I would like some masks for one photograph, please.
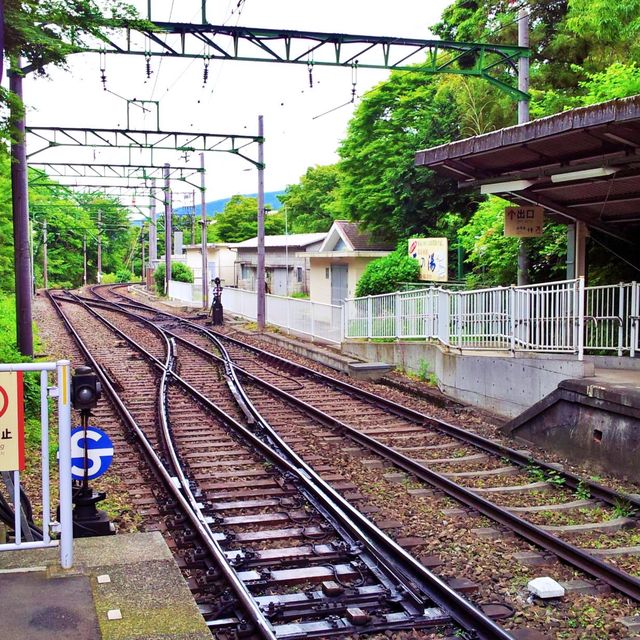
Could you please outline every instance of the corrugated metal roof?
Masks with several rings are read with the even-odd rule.
[[[389,242],[376,240],[368,232],[362,231],[357,223],[339,220],[334,223],[344,234],[347,238],[355,251],[394,251],[395,245]]]
[[[521,179],[531,180],[533,184],[528,189],[498,192],[516,204],[541,204],[549,214],[564,222],[574,219],[582,220],[595,227],[624,234],[624,228],[640,224],[640,95],[572,110],[493,132],[416,152],[416,165],[430,168],[441,174],[458,180],[461,187],[477,187],[483,184],[498,184]],[[550,177],[560,174],[600,168],[612,170],[611,174],[554,183]]]
[[[294,234],[265,236],[265,248],[286,247],[301,247],[323,241],[328,233],[324,232],[322,233]],[[257,248],[257,236],[241,242],[229,245],[230,247],[239,248]]]

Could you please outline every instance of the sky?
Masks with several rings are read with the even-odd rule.
[[[203,84],[204,64],[202,60],[152,58],[151,63],[152,76],[147,78],[143,56],[77,54],[71,55],[68,70],[53,69],[48,78],[27,77],[24,88],[28,126],[71,126],[105,128],[121,128],[127,121],[127,99],[160,100],[160,128],[164,131],[186,131],[258,135],[258,114],[264,117],[265,139],[265,190],[274,191],[296,183],[310,166],[334,163],[338,158],[336,151],[345,134],[354,106],[351,100],[352,70],[334,67],[315,67],[311,89],[306,65],[216,61],[209,64],[207,84]],[[209,23],[218,24],[430,39],[434,36],[428,30],[451,0],[396,0],[392,3],[375,0],[243,0],[208,0],[207,15]],[[206,199],[210,200],[257,191],[257,172],[252,164],[227,153],[206,153]],[[67,162],[92,161],[97,163],[150,162],[149,155],[125,150],[94,150],[66,147],[46,150],[32,156],[33,161]],[[153,20],[199,23],[201,0],[153,0]],[[388,71],[359,69],[356,80],[356,105],[367,90],[388,77]],[[130,127],[148,129],[156,127],[156,114],[130,106]],[[156,153],[152,162],[196,166],[200,163],[197,153],[183,158],[179,152]],[[173,185],[175,207],[192,201],[192,188],[181,183]],[[146,16],[146,0],[131,2]],[[105,70],[107,92],[101,82],[101,65]],[[35,140],[28,138],[29,152],[39,146]],[[140,193],[135,195],[137,204],[148,201]],[[257,159],[257,145],[249,153]]]

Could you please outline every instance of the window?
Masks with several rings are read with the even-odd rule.
[[[251,265],[245,264],[241,264],[241,279],[244,280],[252,280],[254,277],[254,269]]]
[[[296,267],[296,279],[297,283],[302,283],[303,281],[303,268],[301,267]]]
[[[325,270],[325,277],[326,279],[330,279],[330,268],[327,267]]]

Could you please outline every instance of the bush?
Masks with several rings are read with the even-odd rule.
[[[374,260],[367,267],[357,283],[356,296],[374,295],[398,291],[399,283],[417,281],[420,273],[420,266],[418,261],[408,255],[406,242],[402,242],[394,252],[385,257]]]
[[[131,271],[124,267],[117,270],[115,275],[116,279],[116,282],[121,283],[129,282],[133,279],[133,275]]]
[[[116,274],[110,273],[103,273],[101,277],[101,284],[113,284],[117,282],[118,282]]]
[[[191,283],[193,282],[193,271],[188,266],[183,263],[176,262],[172,262],[171,269],[171,279],[175,281]],[[156,289],[159,294],[164,294],[165,263],[161,263],[154,271],[153,277],[156,285]]]

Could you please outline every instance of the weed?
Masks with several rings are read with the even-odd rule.
[[[526,471],[529,477],[533,482],[545,482],[546,478],[543,470],[538,466],[531,463],[527,465]]]
[[[613,508],[612,519],[623,517],[629,517],[633,516],[636,512],[636,510],[629,501],[622,499],[618,499],[615,503]]]
[[[551,470],[546,475],[546,481],[555,486],[559,487],[563,486],[566,482],[566,478],[562,476],[562,474],[555,470]]]
[[[587,500],[591,498],[591,494],[589,489],[584,480],[580,480],[574,492],[575,497],[579,500]]]

